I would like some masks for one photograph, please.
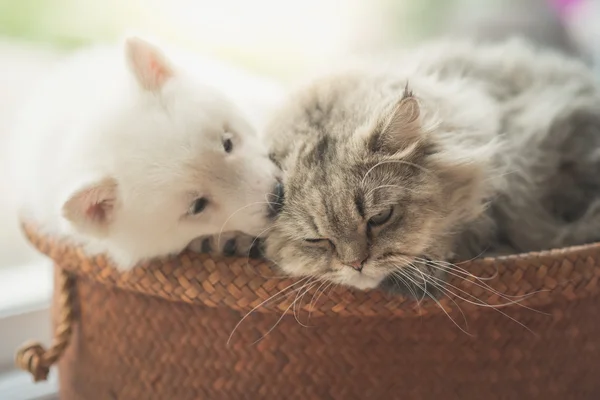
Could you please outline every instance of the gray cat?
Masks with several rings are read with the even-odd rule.
[[[292,276],[309,276],[362,289],[378,287],[434,295],[431,287],[441,283],[448,269],[448,260],[467,259],[482,255],[533,251],[600,240],[600,87],[590,69],[577,60],[535,48],[519,39],[491,45],[449,42],[428,45],[401,58],[392,68],[364,66],[319,79],[293,96],[277,114],[267,131],[274,159],[284,171],[283,191],[278,197],[274,222],[265,243],[265,255]]]

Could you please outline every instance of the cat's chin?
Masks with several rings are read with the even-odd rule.
[[[430,284],[424,285],[417,285],[406,280],[402,280],[398,279],[392,275],[387,275],[379,284],[377,288],[391,295],[398,295],[420,301],[421,299],[429,298],[438,299],[442,297],[443,293],[440,289]]]
[[[333,279],[334,282],[338,283],[361,290],[367,290],[376,289],[380,285],[382,281],[385,277],[381,277],[377,278],[353,271]]]

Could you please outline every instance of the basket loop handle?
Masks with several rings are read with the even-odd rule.
[[[59,269],[57,276],[57,312],[59,313],[58,320],[54,333],[53,342],[49,349],[45,349],[39,342],[31,341],[24,343],[17,351],[15,358],[16,365],[21,369],[30,372],[36,382],[47,380],[50,368],[54,364],[58,361],[68,346],[72,335],[72,326],[75,320],[74,313],[73,301],[75,290],[75,276],[63,269]]]

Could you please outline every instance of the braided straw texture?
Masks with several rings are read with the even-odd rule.
[[[599,304],[600,244],[494,259],[484,259],[461,264],[462,268],[487,280],[451,278],[448,287],[470,302],[451,296],[437,303],[425,300],[421,305],[375,291],[361,292],[338,287],[313,297],[319,285],[314,286],[294,308],[292,304],[304,291],[283,295],[259,307],[238,325],[244,315],[295,281],[278,277],[267,263],[255,260],[216,258],[191,253],[153,262],[127,273],[119,273],[102,257],[90,258],[64,241],[39,235],[33,226],[24,226],[31,243],[57,262],[57,276],[70,275],[75,277],[71,340],[59,363],[62,400],[149,399],[527,399],[600,399],[600,380],[596,378],[600,362],[600,320],[597,316]],[[499,309],[479,306],[470,303],[497,305],[508,302],[501,294],[517,296],[537,292],[519,302]],[[63,308],[64,288],[57,279],[56,308]],[[60,327],[64,313],[56,312],[56,325]]]

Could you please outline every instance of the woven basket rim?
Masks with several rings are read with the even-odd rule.
[[[557,301],[572,301],[597,294],[600,275],[600,243],[492,258],[483,258],[459,263],[460,267],[482,278],[496,277],[490,280],[450,277],[447,287],[454,293],[436,302],[428,300],[420,304],[398,296],[389,296],[377,290],[361,291],[337,286],[323,294],[318,291],[325,286],[318,283],[296,292],[309,300],[291,305],[299,296],[294,297],[292,290],[303,286],[301,280],[282,277],[264,260],[218,257],[186,251],[178,255],[143,262],[130,271],[119,272],[104,255],[90,256],[66,238],[40,233],[35,224],[23,221],[22,228],[29,241],[42,253],[48,256],[61,268],[83,279],[88,279],[104,285],[165,299],[212,307],[227,307],[244,312],[255,310],[261,312],[293,313],[299,310],[309,311],[315,317],[328,315],[408,317],[457,312],[479,312],[485,309],[476,304],[506,305],[502,310],[512,307],[538,307]],[[290,296],[271,297],[291,285]]]

